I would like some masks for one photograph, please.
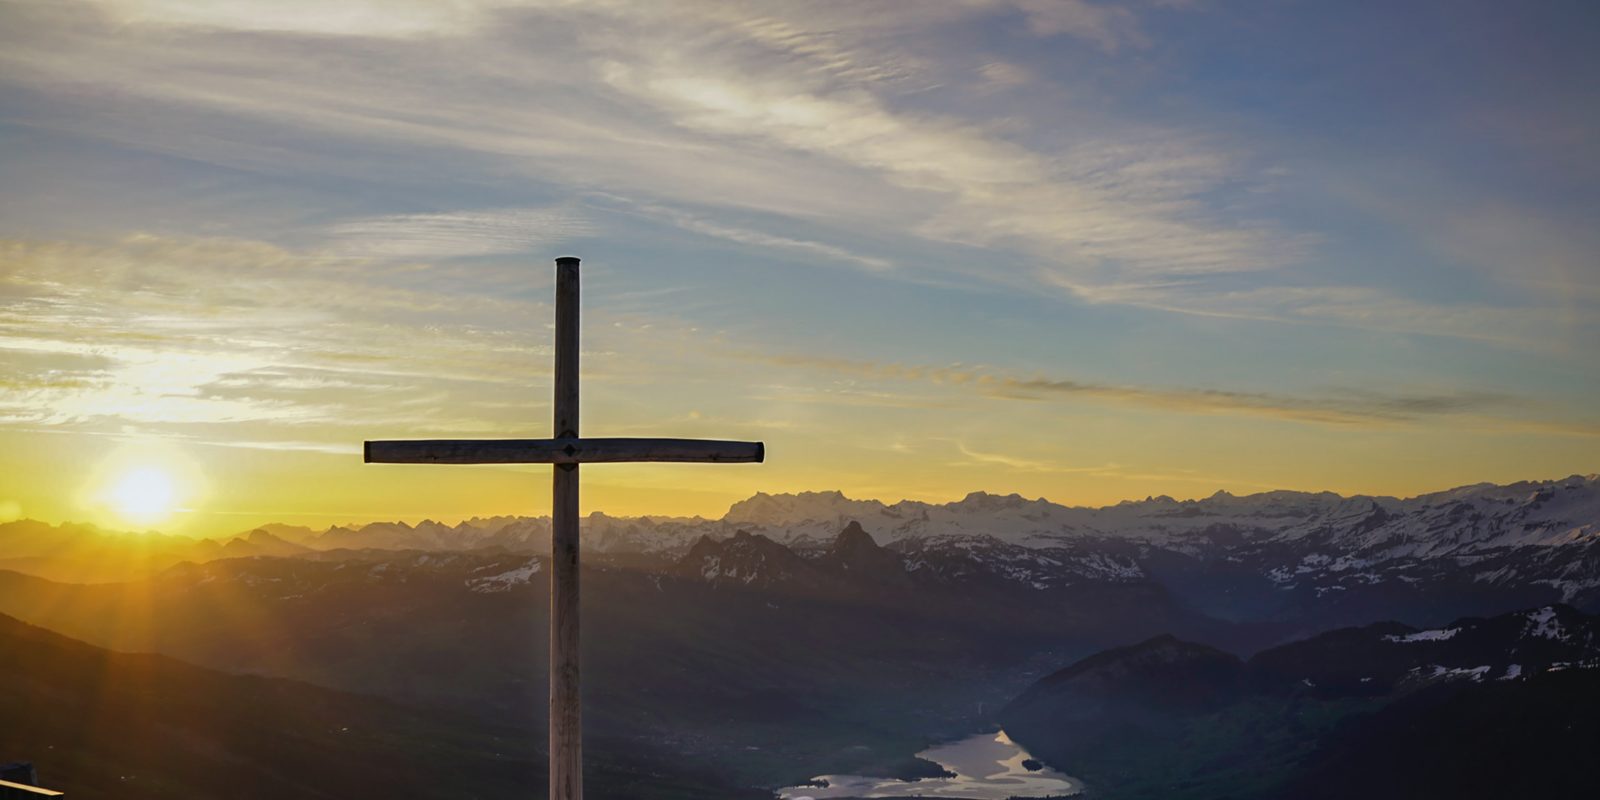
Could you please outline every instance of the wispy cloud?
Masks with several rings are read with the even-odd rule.
[[[522,422],[539,401],[528,399],[528,386],[548,380],[548,330],[536,321],[549,311],[541,303],[497,295],[502,279],[480,269],[481,280],[456,284],[453,295],[439,290],[427,269],[381,267],[379,261],[342,256],[322,250],[294,251],[249,241],[173,239],[143,235],[100,245],[0,240],[0,348],[9,369],[0,381],[0,422],[17,426],[115,432],[131,426],[205,442],[225,442],[216,431],[226,426],[239,447],[342,451],[345,445],[307,438],[311,433],[349,440],[351,426],[441,432],[499,430]],[[674,347],[673,321],[657,319],[649,326],[615,327],[607,337],[639,342],[625,354],[591,353],[587,372],[602,382],[618,363],[634,375],[648,375],[652,345]]]
[[[1113,52],[1125,46],[1143,47],[1148,45],[1148,41],[1142,32],[1136,14],[1126,5],[1090,2],[1086,0],[1019,0],[1015,4],[1027,17],[1030,30],[1041,36],[1068,34],[1092,41],[1108,52]]]
[[[595,200],[603,202],[610,208],[627,210],[650,218],[662,220],[684,230],[718,239],[765,248],[789,251],[816,257],[824,261],[838,262],[861,267],[874,272],[893,270],[894,264],[887,259],[858,253],[827,243],[787,237],[713,221],[686,211],[652,203],[635,202],[615,195],[600,194],[593,196]]]
[[[1066,273],[1045,271],[1044,278],[1087,302],[1135,306],[1185,314],[1286,323],[1330,325],[1483,341],[1525,349],[1569,350],[1568,335],[1578,330],[1595,328],[1588,320],[1573,319],[1567,309],[1557,305],[1488,305],[1470,302],[1449,303],[1404,297],[1398,293],[1360,286],[1247,286],[1208,285],[1189,280],[1104,284],[1084,283]]]
[[[1257,142],[1115,113],[1087,87],[998,59],[966,35],[975,27],[1001,25],[1115,61],[1158,47],[1143,21],[1180,3],[1071,0],[974,0],[920,5],[914,15],[891,3],[674,3],[544,0],[339,4],[104,0],[64,3],[11,9],[0,43],[6,83],[44,92],[77,86],[60,99],[120,97],[126,108],[51,116],[44,124],[181,156],[268,172],[351,170],[347,161],[312,148],[284,148],[278,142],[303,138],[392,155],[361,170],[408,169],[435,162],[493,177],[516,176],[590,197],[608,195],[680,228],[742,245],[924,281],[942,271],[1019,290],[1063,286],[1082,299],[1154,310],[1391,330],[1523,345],[1585,331],[1594,305],[1586,236],[1500,204],[1432,219],[1410,200],[1390,214],[1442,239],[1441,253],[1470,261],[1489,260],[1495,281],[1552,287],[1556,308],[1413,302],[1390,285],[1339,285],[1302,274],[1327,235],[1269,214],[1278,166],[1256,160]],[[593,223],[568,206],[380,215],[333,224],[336,253],[408,258],[520,252],[594,233]],[[1036,103],[994,117],[983,99],[991,88],[1027,82]],[[984,261],[898,257],[893,250],[952,244],[985,248]],[[1241,291],[1230,278],[1293,274]],[[730,223],[729,214],[768,214],[774,225]]]
[[[552,208],[492,209],[444,213],[393,215],[345,221],[328,228],[333,251],[342,254],[371,257],[425,259],[529,252],[548,249],[556,244],[593,234],[595,228],[572,208]]]
[[[1218,389],[1145,387],[1101,384],[1066,379],[1001,377],[977,382],[988,395],[1017,399],[1044,399],[1052,397],[1078,397],[1193,413],[1241,413],[1328,424],[1387,424],[1420,420],[1426,418],[1517,407],[1519,401],[1511,396],[1480,392],[1429,394],[1395,394],[1366,391],[1347,390],[1316,396],[1299,396]]]
[[[1030,401],[1069,400],[1197,414],[1233,414],[1339,426],[1387,427],[1443,419],[1504,430],[1532,430],[1524,426],[1534,423],[1546,431],[1593,435],[1597,428],[1592,422],[1543,420],[1527,398],[1510,394],[1473,390],[1409,393],[1358,388],[1336,389],[1313,395],[1207,388],[1145,386],[1087,381],[1061,377],[1020,376],[983,365],[928,366],[866,361],[854,359],[742,352],[739,357],[789,368],[805,368],[874,381],[914,383],[957,388],[997,399]],[[861,386],[852,390],[904,397],[909,404],[927,401],[920,393]]]
[[[968,465],[994,465],[1016,470],[1030,472],[1063,473],[1098,473],[1114,467],[1114,465],[1104,465],[1088,467],[1078,467],[1062,465],[1051,460],[1031,458],[1007,453],[984,452],[975,450],[960,442],[955,442],[957,449],[968,461]]]
[[[992,57],[961,64],[928,58],[907,47],[912,32],[933,42],[954,37],[975,19],[1021,17],[1035,36],[1078,38],[1108,52],[1143,45],[1134,9],[1065,0],[924,5],[915,16],[871,4],[778,4],[736,12],[719,4],[594,3],[416,4],[383,16],[363,3],[342,11],[247,13],[235,4],[115,4],[112,13],[139,26],[39,14],[19,19],[29,36],[8,41],[4,58],[16,80],[102,87],[170,108],[189,125],[204,128],[215,114],[283,130],[468,153],[499,170],[639,199],[681,227],[728,240],[882,270],[894,260],[810,236],[741,227],[687,209],[760,210],[856,239],[886,236],[1019,250],[1087,277],[1227,273],[1282,267],[1304,253],[1306,237],[1215,208],[1204,198],[1223,187],[1251,183],[1249,165],[1232,149],[1174,129],[1111,118],[1097,108],[1068,141],[1046,148],[1016,133],[1024,118],[989,124],[916,102],[921,91],[1017,75],[1018,69],[996,71]],[[343,223],[336,231],[360,251],[419,256],[514,251],[542,240],[528,229],[578,236],[582,225],[559,212],[540,209],[531,220],[511,212],[404,215]],[[183,156],[246,159],[253,169],[283,169],[235,138],[190,138]],[[153,148],[171,140],[164,126],[120,124],[93,131]],[[1007,284],[1034,280],[1021,260],[997,258],[970,276]],[[321,32],[316,65],[300,58],[308,31]],[[139,34],[169,27],[184,45]],[[931,269],[966,267],[902,264],[908,279]],[[322,65],[336,60],[341,81],[331,86]]]
[[[101,0],[97,4],[109,17],[125,24],[239,31],[283,32],[406,38],[463,32],[477,26],[489,10],[510,4],[491,0],[454,0],[445,4],[428,0],[350,0],[333,7],[311,0],[275,0],[269,4],[244,0],[210,0],[201,3],[188,0]]]
[[[1041,256],[1075,269],[1123,268],[1138,274],[1187,274],[1259,270],[1290,263],[1304,253],[1305,238],[1279,234],[1262,224],[1242,226],[1214,218],[1196,198],[1239,170],[1227,168],[1227,156],[1162,130],[1117,130],[1115,139],[1091,139],[1050,154],[1031,151],[981,127],[955,118],[900,112],[869,91],[836,91],[795,79],[791,73],[772,74],[667,48],[644,60],[606,62],[602,72],[607,85],[637,102],[656,106],[679,126],[720,138],[754,139],[779,150],[819,157],[879,176],[894,191],[916,196],[915,204],[932,209],[910,227],[924,238],[985,246],[1019,242]]]

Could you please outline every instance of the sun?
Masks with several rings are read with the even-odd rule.
[[[164,471],[153,467],[137,467],[122,475],[112,487],[109,494],[110,503],[120,515],[132,521],[147,522],[159,521],[172,513],[175,496],[174,483],[170,475]]]
[[[202,463],[175,442],[153,437],[128,440],[103,456],[80,484],[77,504],[95,523],[111,530],[150,532],[159,528],[166,533],[175,533],[174,526],[180,529],[193,524],[197,516],[196,508],[204,501],[210,483]]]

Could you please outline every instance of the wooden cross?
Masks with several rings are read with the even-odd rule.
[[[549,748],[549,800],[582,800],[579,644],[579,501],[578,464],[589,462],[685,462],[756,463],[764,461],[764,443],[755,442],[649,438],[579,438],[579,258],[556,258],[556,320],[554,386],[554,439],[366,441],[363,460],[368,463],[494,464],[517,463],[553,463],[553,486],[550,629]]]

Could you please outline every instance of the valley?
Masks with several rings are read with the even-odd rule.
[[[1186,779],[1182,764],[1150,772],[1153,749],[1128,730],[1094,737],[1109,751],[1055,743],[1018,705],[1031,685],[1069,664],[1123,647],[1208,648],[1225,673],[1333,629],[1385,622],[1407,637],[1467,618],[1550,607],[1566,614],[1600,611],[1600,480],[1593,476],[1509,486],[1478,486],[1404,500],[1282,493],[1177,502],[1159,498],[1100,509],[1075,509],[1017,497],[975,494],[945,506],[851,500],[836,493],[752,497],[720,520],[587,517],[583,576],[587,726],[599,754],[651,753],[708,767],[729,784],[762,793],[825,774],[911,778],[914,753],[1000,725],[1048,764],[1095,787],[1117,786],[1128,771]],[[547,519],[499,518],[455,525],[388,523],[314,531],[273,525],[221,542],[161,543],[161,552],[194,556],[154,570],[151,544],[129,548],[122,581],[57,581],[88,550],[104,562],[98,576],[117,575],[117,534],[95,531],[91,548],[66,546],[85,532],[26,523],[0,524],[0,538],[34,570],[0,572],[0,612],[114,651],[156,653],[231,674],[293,680],[527,732],[529,748],[543,746]],[[1256,755],[1218,773],[1288,776],[1349,718],[1388,708],[1357,692],[1311,705],[1291,723],[1274,716],[1283,701],[1242,698],[1212,709],[1207,731],[1248,730],[1253,738],[1213,737],[1186,750],[1207,765],[1242,747]],[[1155,705],[1182,708],[1181,696]]]

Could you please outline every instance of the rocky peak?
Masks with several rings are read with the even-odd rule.
[[[845,556],[855,553],[867,553],[883,550],[857,520],[851,520],[836,538],[831,551],[837,554]]]
[[[286,557],[309,552],[310,548],[291,542],[267,530],[259,528],[229,540],[219,548],[223,557],[265,556]]]
[[[719,555],[722,551],[722,544],[707,534],[702,534],[694,543],[684,557],[680,560],[680,564],[686,564],[691,562],[698,563],[709,557]]]
[[[811,521],[831,521],[852,516],[869,516],[883,513],[886,507],[878,500],[852,500],[838,491],[824,491],[773,495],[758,493],[747,499],[733,504],[723,520],[730,523],[754,525],[783,525]]]
[[[272,545],[289,544],[286,540],[264,529],[259,528],[249,532],[245,538],[248,543],[255,545]]]
[[[859,578],[866,578],[870,586],[861,588],[879,588],[909,584],[909,578],[901,555],[877,544],[870,534],[856,521],[852,520],[838,535],[821,562],[826,567]]]
[[[962,500],[953,503],[950,507],[971,511],[993,511],[1024,506],[1031,502],[1019,494],[997,495],[982,491],[974,491],[965,496]]]
[[[747,585],[768,586],[785,582],[814,583],[816,570],[800,556],[781,544],[763,535],[740,529],[729,539],[718,541],[703,534],[677,564],[677,572],[688,577],[699,578],[714,584],[733,583]]]

